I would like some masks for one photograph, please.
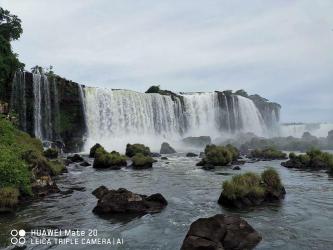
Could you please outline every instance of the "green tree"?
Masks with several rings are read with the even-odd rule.
[[[12,80],[14,73],[18,70],[24,68],[24,64],[20,63],[17,57],[17,54],[13,53],[10,42],[19,38],[23,31],[21,25],[21,21],[16,15],[11,15],[9,11],[4,9],[0,7],[0,100],[8,100],[10,96],[8,96],[10,84]]]

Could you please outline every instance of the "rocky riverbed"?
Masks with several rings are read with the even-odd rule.
[[[229,167],[218,167],[212,171],[206,171],[195,165],[200,159],[196,157],[188,157],[184,154],[167,155],[168,160],[162,160],[158,158],[152,169],[137,171],[130,168],[123,168],[117,171],[103,170],[97,170],[90,166],[84,167],[77,163],[73,163],[68,166],[68,173],[57,177],[57,184],[63,192],[47,196],[42,200],[25,207],[21,207],[14,216],[0,216],[0,247],[6,247],[9,233],[12,228],[23,228],[28,230],[34,228],[82,229],[97,228],[99,236],[105,237],[124,238],[124,244],[115,249],[179,249],[192,222],[200,218],[222,213],[228,215],[239,215],[243,218],[257,231],[261,234],[263,240],[257,245],[256,249],[329,249],[332,245],[331,229],[333,225],[333,178],[323,171],[312,172],[289,169],[280,166],[281,161],[277,160],[268,162],[261,161],[242,165],[240,171],[236,171]],[[217,202],[221,192],[222,182],[229,179],[235,174],[251,171],[259,173],[266,169],[269,164],[279,172],[287,193],[286,197],[281,203],[266,205],[250,209],[238,210],[223,208]],[[125,188],[140,194],[147,194],[162,193],[169,205],[159,213],[146,215],[138,217],[132,216],[100,217],[92,212],[98,200],[91,193],[102,184],[111,189]],[[55,246],[56,249],[70,249],[71,246]],[[91,165],[93,159],[84,157]],[[36,249],[46,249],[48,246],[40,246]],[[89,249],[89,246],[80,246],[81,249]],[[98,249],[110,249],[107,245]],[[28,244],[27,249],[34,248]]]

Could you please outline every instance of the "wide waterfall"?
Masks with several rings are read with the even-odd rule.
[[[193,93],[179,94],[176,99],[168,95],[153,94],[140,93],[127,90],[111,90],[95,88],[85,88],[85,94],[87,123],[88,133],[87,148],[98,142],[109,148],[120,150],[124,150],[124,143],[128,143],[140,142],[150,145],[153,149],[158,149],[162,141],[170,141],[175,143],[183,137],[190,136],[195,136],[208,135],[215,139],[223,134],[229,134],[237,132],[251,132],[261,136],[265,135],[267,128],[261,114],[251,99],[236,95],[225,96],[221,99],[221,93],[216,92],[206,93]]]
[[[234,94],[229,91],[220,92],[178,93],[167,92],[161,93],[143,93],[127,90],[116,90],[86,87],[54,75],[47,75],[41,72],[16,72],[12,87],[11,110],[18,113],[20,127],[29,133],[43,140],[63,142],[70,150],[81,150],[84,143],[86,149],[98,142],[102,144],[107,148],[123,151],[126,143],[133,143],[140,142],[148,145],[154,150],[158,149],[162,141],[168,141],[174,144],[187,136],[209,136],[213,138],[226,138],[238,133],[250,132],[260,136],[268,136],[278,123],[279,104],[262,102],[258,96],[253,99]]]

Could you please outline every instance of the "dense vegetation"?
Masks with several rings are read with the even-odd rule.
[[[209,145],[207,145],[204,152],[204,158],[196,165],[201,166],[225,166],[237,160],[239,156],[239,152],[238,149],[231,145],[223,146],[217,146],[213,144]]]
[[[143,155],[142,153],[136,153],[132,158],[132,167],[135,168],[139,169],[146,168],[151,168],[154,161],[154,159],[152,157]]]
[[[127,144],[126,149],[126,156],[131,157],[132,157],[136,154],[140,153],[144,155],[145,156],[149,156],[151,153],[150,148],[142,144],[135,143],[137,144]]]
[[[19,38],[23,31],[21,25],[21,20],[15,15],[10,14],[10,12],[0,7],[0,100],[9,101],[8,91],[12,79],[15,72],[19,69],[23,69],[25,65],[18,61],[17,54],[12,51],[12,48],[10,42]]]
[[[32,185],[39,177],[59,174],[63,171],[64,165],[58,161],[49,161],[44,157],[43,148],[40,140],[31,137],[26,133],[19,130],[9,121],[2,117],[0,117],[0,195],[0,206],[3,206],[8,203],[8,197],[12,196],[15,201],[18,196],[32,196],[33,192]]]
[[[270,147],[271,148],[259,149],[255,149],[251,151],[249,157],[252,158],[266,160],[282,159],[286,159],[287,157],[287,155],[281,151],[278,150]]]
[[[294,153],[290,153],[289,155],[289,159],[287,162],[283,162],[282,165],[289,168],[310,169],[320,170],[321,169],[325,169],[332,173],[333,173],[333,155],[329,153],[320,151],[321,150],[316,149],[312,149],[304,154],[297,155]]]

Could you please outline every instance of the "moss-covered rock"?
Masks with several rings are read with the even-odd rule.
[[[287,159],[287,157],[286,153],[283,152],[271,147],[263,149],[255,149],[250,152],[249,158],[255,159],[266,160],[274,160],[283,159]]]
[[[219,198],[218,203],[224,206],[231,207],[242,208],[250,206],[259,205],[265,202],[269,202],[278,201],[284,198],[286,192],[282,184],[278,173],[273,168],[269,168],[263,172],[260,176],[254,173],[249,172],[244,174],[238,175],[233,176],[231,180],[225,181],[223,184],[223,190]]]
[[[49,159],[56,159],[58,157],[59,153],[57,149],[53,148],[48,148],[48,149],[44,151],[43,155]]]
[[[126,149],[126,156],[131,157],[132,157],[136,154],[140,153],[144,155],[145,156],[149,156],[151,153],[150,148],[142,144],[138,144],[138,143],[136,144],[127,144]]]
[[[203,166],[207,167],[212,166],[225,166],[231,163],[233,159],[233,154],[227,147],[221,146],[217,146],[213,144],[209,145],[207,145],[205,149],[205,154],[203,159],[198,163],[197,162],[197,166]]]
[[[92,147],[91,147],[89,155],[90,158],[94,158],[95,156],[96,151],[98,148],[102,148],[105,149],[98,143],[97,143]]]
[[[240,156],[240,153],[238,149],[234,146],[230,144],[227,144],[225,147],[231,152],[232,156],[232,161],[237,161]]]
[[[126,157],[115,151],[110,152],[112,153],[107,152],[104,148],[100,147],[96,150],[95,155],[95,159],[93,165],[94,168],[99,169],[103,169],[107,168],[112,170],[116,170],[121,169],[122,166],[126,166],[127,164]]]
[[[138,169],[152,168],[152,166],[155,161],[152,157],[143,155],[142,153],[137,153],[131,158],[133,163],[132,162],[132,167]]]
[[[320,151],[321,150],[316,149],[312,149],[304,154],[297,155],[293,153],[289,153],[289,160],[285,162],[282,162],[281,165],[286,167],[289,168],[308,169],[315,170],[320,170],[325,169],[333,173],[333,155],[329,153]]]

